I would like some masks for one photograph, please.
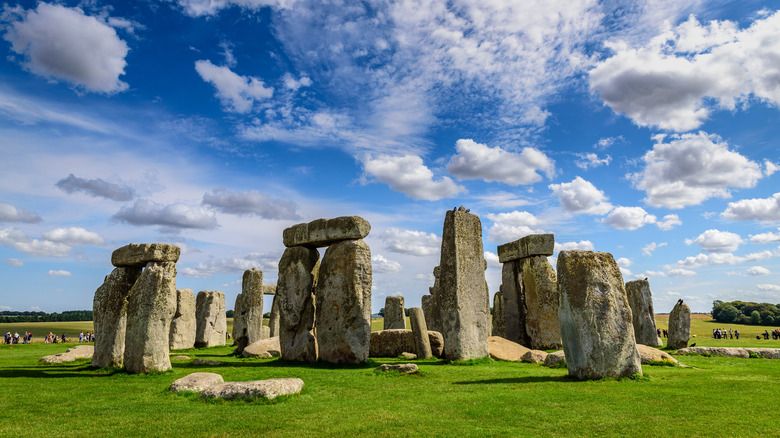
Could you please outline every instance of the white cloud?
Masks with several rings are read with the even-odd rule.
[[[202,203],[225,213],[239,215],[254,215],[268,219],[297,220],[301,218],[297,213],[298,206],[295,202],[288,200],[271,198],[256,191],[239,192],[227,190],[223,188],[218,188],[209,193],[204,194]]]
[[[497,254],[489,251],[484,251],[484,257],[487,262],[489,268],[498,268],[498,269],[502,268],[502,263],[500,263],[499,258]]]
[[[70,8],[40,2],[35,10],[19,11],[18,19],[7,26],[4,38],[11,43],[11,50],[25,58],[22,63],[26,69],[39,76],[63,80],[85,90],[110,94],[126,90],[129,84],[119,80],[127,64],[125,58],[129,50],[125,42],[118,37],[115,30],[105,22],[104,18],[87,16],[78,8]]]
[[[780,285],[770,284],[759,284],[756,286],[759,290],[764,291],[780,291]]]
[[[558,252],[562,251],[571,250],[579,250],[594,251],[594,245],[591,241],[587,240],[583,240],[578,242],[561,242],[563,243],[555,242],[554,245],[554,252],[558,253]]]
[[[484,195],[479,196],[479,200],[488,206],[504,209],[515,208],[530,204],[530,201],[520,198],[515,194],[509,192],[499,191],[492,191]]]
[[[604,165],[609,165],[611,161],[611,155],[606,155],[601,159],[597,154],[593,153],[585,153],[583,154],[577,154],[580,159],[575,161],[575,165],[580,168],[584,170],[597,167]]]
[[[665,215],[661,221],[655,222],[659,229],[666,231],[673,229],[676,226],[682,225],[682,221],[680,220],[678,215],[674,214]]]
[[[195,62],[195,69],[204,81],[211,83],[217,90],[216,95],[222,104],[230,111],[238,113],[246,113],[251,112],[254,102],[273,97],[273,88],[266,88],[262,80],[254,77],[247,77],[236,74],[229,67],[217,66],[206,60],[200,60]]]
[[[733,220],[779,221],[780,221],[780,193],[775,193],[771,198],[763,198],[745,199],[734,202],[729,202],[728,206],[722,214],[723,217]]]
[[[396,273],[401,271],[402,267],[400,263],[396,261],[390,260],[379,254],[373,254],[372,257],[372,268],[374,272],[383,273]]]
[[[644,255],[649,256],[658,248],[668,245],[668,243],[666,242],[658,243],[658,244],[655,242],[651,242],[651,243],[647,245],[642,248],[642,251]]]
[[[772,243],[776,243],[780,242],[780,232],[776,233],[772,232],[768,232],[766,233],[762,233],[754,235],[750,235],[750,242],[760,244]]]
[[[666,275],[670,277],[685,277],[694,276],[698,274],[694,271],[690,270],[681,268],[674,268],[674,269],[667,270]]]
[[[288,73],[283,78],[284,86],[292,90],[297,90],[302,87],[308,87],[312,85],[312,80],[308,77],[304,76],[299,79],[295,79],[292,75]]]
[[[617,207],[609,213],[606,218],[602,219],[602,222],[607,224],[614,228],[630,230],[635,230],[647,224],[656,223],[657,218],[653,215],[649,214],[641,207]]]
[[[768,269],[762,266],[755,266],[748,268],[746,271],[747,274],[753,276],[763,275],[767,275],[771,273],[772,272]]]
[[[721,265],[732,265],[768,259],[775,255],[770,251],[766,250],[761,252],[751,253],[744,256],[736,256],[731,253],[721,253],[699,254],[695,256],[690,256],[678,261],[677,265],[697,268],[702,266]],[[666,268],[671,270],[671,265],[667,265]]]
[[[569,183],[553,184],[548,186],[559,199],[560,203],[564,210],[570,213],[581,213],[598,215],[607,213],[612,209],[612,205],[608,202],[604,192],[599,190],[591,183],[578,176]]]
[[[42,218],[37,214],[31,211],[22,208],[18,208],[11,204],[3,202],[0,202],[0,222],[13,222],[34,223],[38,223],[42,221]]]
[[[24,266],[24,264],[21,260],[13,258],[8,258],[4,261],[10,266],[16,267],[20,267]]]
[[[397,228],[390,228],[378,233],[378,237],[384,242],[385,246],[389,251],[417,256],[425,256],[438,253],[441,248],[441,238],[433,233],[426,233],[421,231],[405,230]]]
[[[777,164],[765,159],[764,162],[764,175],[766,176],[770,176],[772,175],[779,170],[780,170],[780,165]]]
[[[758,19],[747,29],[739,30],[735,23],[727,21],[712,21],[703,26],[694,17],[674,28],[670,28],[643,47],[632,47],[621,41],[608,45],[616,54],[597,65],[590,73],[590,85],[614,111],[624,113],[639,126],[655,126],[666,130],[687,131],[699,127],[708,117],[713,107],[732,110],[746,107],[751,98],[776,105],[780,104],[780,92],[776,85],[776,60],[780,55],[780,47],[776,42],[780,35],[780,13],[776,12],[766,18]]]
[[[554,163],[542,152],[533,148],[525,148],[519,153],[510,152],[497,147],[492,148],[469,139],[461,139],[456,142],[457,154],[453,156],[447,165],[447,170],[459,179],[481,179],[488,182],[501,182],[513,186],[531,184],[540,181],[542,177],[539,172],[545,173],[550,178],[554,172]]]
[[[135,196],[135,191],[130,187],[122,186],[104,181],[100,178],[92,179],[86,179],[75,177],[72,173],[69,176],[58,181],[55,185],[59,188],[67,193],[71,194],[78,191],[83,192],[91,196],[105,198],[117,201],[131,201]]]
[[[597,143],[594,146],[595,149],[600,150],[604,150],[614,145],[625,141],[622,135],[617,137],[607,137],[599,139]]]
[[[200,206],[190,206],[179,203],[165,205],[139,198],[132,206],[124,206],[111,219],[124,222],[137,226],[156,225],[169,229],[193,228],[198,229],[212,229],[217,227],[217,222],[214,213]]]
[[[695,239],[686,239],[685,242],[687,245],[696,244],[700,246],[703,252],[733,252],[737,250],[740,244],[746,242],[737,234],[725,231],[721,231],[716,229],[711,229],[704,232]]]
[[[32,239],[23,232],[13,227],[9,227],[4,229],[0,230],[0,245],[9,246],[16,250],[30,255],[42,257],[64,257],[68,255],[71,249],[69,245],[63,243],[53,242],[45,240]]]
[[[264,271],[264,279],[275,277],[278,270],[278,264],[281,254],[251,253],[243,257],[228,257],[217,259],[211,259],[206,262],[200,263],[193,267],[189,266],[179,268],[178,273],[180,276],[197,278],[211,278],[217,274],[240,274],[249,269],[256,268]]]
[[[268,7],[283,8],[288,7],[297,1],[295,0],[178,0],[178,3],[185,13],[193,17],[214,15],[224,9],[234,6],[252,10],[258,10],[263,7],[270,6]]]
[[[492,213],[485,216],[494,223],[488,230],[488,239],[493,242],[504,243],[513,241],[530,234],[537,234],[545,232],[539,226],[541,221],[531,213],[524,211],[512,211],[514,212],[500,213],[496,214]]]
[[[616,262],[620,268],[626,268],[632,265],[632,261],[630,259],[623,257],[621,257],[616,260]]]
[[[71,272],[63,270],[49,270],[47,274],[48,276],[59,277],[69,277],[72,275]]]
[[[67,228],[59,228],[43,233],[42,237],[49,241],[63,243],[72,246],[99,246],[105,243],[103,238],[95,232],[92,232],[80,227],[69,227]]]
[[[364,162],[364,169],[367,174],[372,176],[381,182],[388,184],[393,190],[401,192],[414,199],[432,201],[454,196],[466,190],[463,186],[458,185],[447,176],[434,180],[434,173],[423,164],[422,158],[415,155],[394,156],[386,155],[381,155],[375,158],[367,158]]]
[[[762,176],[759,165],[736,152],[730,151],[726,142],[719,142],[719,137],[702,132],[671,136],[669,143],[664,143],[664,136],[657,136],[653,149],[644,155],[645,168],[641,172],[629,175],[637,188],[646,192],[645,202],[654,207],[680,208],[691,205],[697,205],[710,198],[717,197],[725,198],[730,196],[729,188],[733,187],[744,188],[753,187]]]

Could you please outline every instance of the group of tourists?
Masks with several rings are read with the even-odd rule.
[[[4,339],[4,344],[25,344],[32,343],[32,332],[26,332],[21,335],[17,332],[11,334],[11,332],[6,332]],[[63,333],[59,336],[49,332],[44,338],[44,343],[64,343],[69,341],[67,334]],[[83,331],[78,334],[78,342],[83,343],[94,342],[95,334],[90,332],[84,333]]]
[[[775,329],[770,332],[766,330],[765,330],[763,334],[762,333],[763,338],[767,340],[771,337],[774,340],[780,340],[780,329]],[[757,339],[761,339],[758,337],[762,335],[758,335],[757,335]]]
[[[4,340],[5,344],[19,344],[21,338],[21,343],[26,344],[31,341],[32,337],[32,333],[25,332],[21,337],[17,331],[13,335],[9,332],[6,332]]]
[[[730,329],[727,330],[718,328],[713,330],[713,337],[716,339],[739,339],[740,334],[738,330],[734,330]]]

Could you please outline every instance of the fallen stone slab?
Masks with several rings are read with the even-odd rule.
[[[417,355],[413,353],[405,352],[398,356],[406,359],[413,360],[417,359]]]
[[[551,256],[554,252],[554,234],[533,234],[524,237],[518,240],[501,245],[497,248],[498,252],[499,262],[504,263],[533,256]]]
[[[559,350],[548,354],[544,362],[544,366],[552,368],[560,367],[560,364],[565,363],[565,354],[563,350]]]
[[[419,372],[418,365],[409,363],[410,364],[383,364],[376,368],[375,367],[375,371],[385,372],[390,371],[397,371],[402,374],[414,374]]]
[[[201,372],[196,372],[176,380],[170,385],[169,390],[172,392],[180,392],[185,391],[200,392],[210,387],[224,382],[223,377],[220,375],[215,373]]]
[[[398,357],[401,353],[415,351],[416,349],[413,331],[408,329],[393,329],[391,330],[382,330],[371,332],[369,348],[369,357]],[[433,356],[441,358],[443,353],[444,341],[442,334],[438,332],[428,330],[428,336]]]
[[[751,353],[754,355],[762,358],[773,359],[780,359],[780,349],[774,348],[750,348],[728,347],[687,347],[676,351],[675,354],[689,354],[714,355],[738,358],[751,358]]]
[[[276,285],[274,284],[263,284],[262,289],[263,295],[276,295]]]
[[[244,357],[252,357],[267,358],[281,356],[280,338],[278,337],[279,336],[260,340],[246,346],[241,354]]]
[[[214,366],[221,365],[221,362],[217,361],[204,359],[198,359],[193,359],[192,363],[198,365],[209,365]]]
[[[94,347],[91,345],[79,345],[69,349],[65,352],[46,356],[40,358],[38,362],[47,363],[58,363],[71,362],[83,358],[91,358],[94,353]]]
[[[522,361],[523,356],[527,353],[531,351],[530,349],[521,345],[503,338],[495,336],[488,337],[489,356],[495,360],[516,361]]]
[[[283,244],[287,247],[299,246],[314,247],[325,247],[337,242],[347,240],[356,240],[365,238],[370,232],[371,226],[369,222],[360,216],[345,216],[331,219],[319,219],[308,223],[298,224],[288,228],[283,231]]]
[[[747,348],[748,352],[757,354],[759,357],[769,359],[780,359],[780,349],[776,348]]]
[[[180,256],[181,251],[179,247],[175,245],[163,243],[138,244],[132,243],[115,250],[112,254],[112,265],[119,267],[142,267],[151,262],[177,262]]]
[[[544,363],[548,355],[545,351],[537,350],[530,350],[524,354],[521,358],[522,362],[534,363],[538,364],[539,363]]]
[[[666,361],[670,361],[678,364],[679,362],[667,353],[656,348],[642,344],[637,344],[637,349],[639,353],[641,362],[643,364],[647,364],[651,362]]]
[[[189,360],[190,358],[189,356],[183,355],[178,355],[171,358],[173,360]]]
[[[272,379],[240,382],[228,382],[215,385],[208,388],[201,392],[200,397],[205,398],[216,398],[230,400],[235,399],[258,398],[274,399],[279,396],[295,394],[300,393],[305,383],[300,378],[276,378]]]

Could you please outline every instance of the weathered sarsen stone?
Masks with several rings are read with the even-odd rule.
[[[522,279],[522,262],[517,260],[507,262],[502,265],[502,281],[500,289],[504,299],[505,331],[505,338],[513,342],[530,347],[531,343],[530,339],[526,331],[526,323],[525,318],[527,311],[525,307],[525,301]]]
[[[689,306],[680,299],[675,305],[669,316],[667,346],[667,348],[674,349],[681,349],[686,348],[690,338],[690,328],[691,312]]]
[[[127,315],[127,300],[131,289],[142,272],[142,268],[128,267],[120,267],[113,270],[111,274],[107,275],[103,284],[96,290],[93,301],[93,316],[95,335],[94,353],[92,357],[92,367],[122,367],[124,355]]]
[[[393,330],[382,330],[371,332],[369,357],[396,357],[400,355],[404,352],[416,351],[414,336],[412,330],[407,330],[395,329]],[[440,359],[443,355],[444,341],[443,337],[439,332],[427,330],[432,355]]]
[[[280,321],[279,302],[276,296],[273,297],[269,321],[269,337],[278,337],[280,328]]]
[[[491,335],[494,336],[505,337],[505,325],[504,302],[503,293],[500,291],[494,294],[492,317],[492,331]]]
[[[219,291],[200,291],[196,298],[196,322],[197,320],[196,332],[195,347],[200,348],[225,345],[226,332],[227,328],[226,320],[225,297],[223,292]]]
[[[185,391],[200,392],[210,387],[225,382],[222,376],[216,373],[200,372],[196,372],[176,380],[168,387],[171,392],[181,392]]]
[[[434,281],[434,285],[429,288],[430,295],[424,295],[421,300],[421,304],[426,318],[426,323],[429,329],[433,331],[441,331],[441,317],[439,301],[440,289],[440,283],[441,269],[439,265],[433,268]]]
[[[636,346],[631,319],[631,311],[627,300],[621,273],[612,255],[608,253],[574,250],[559,252],[557,265],[559,300],[559,322],[569,375],[582,379],[597,379],[605,377],[624,377],[642,373],[639,354]]]
[[[278,279],[275,298],[278,302],[279,310],[279,333],[282,358],[286,360],[313,362],[317,360],[317,343],[313,332],[315,317],[314,289],[318,266],[319,254],[316,249],[299,246],[285,249],[278,266]]]
[[[514,260],[518,260],[529,257],[540,256],[551,256],[554,252],[554,234],[532,234],[524,237],[518,240],[498,246],[497,250],[500,263],[506,263]]]
[[[433,356],[424,315],[422,309],[417,307],[410,308],[410,321],[415,344],[415,352],[418,359],[427,359]]]
[[[177,304],[176,311],[170,325],[169,346],[171,350],[192,348],[194,346],[196,330],[196,302],[194,292],[190,289],[179,289],[176,291],[177,299]]]
[[[479,217],[468,212],[462,206],[456,211],[447,211],[444,222],[441,255],[441,290],[438,298],[440,307],[443,333],[445,341],[445,356],[451,360],[465,360],[485,357],[489,355],[487,339],[489,334],[489,298],[485,280],[485,262],[482,241],[482,229]]]
[[[236,353],[241,353],[246,346],[259,340],[264,338],[263,333],[263,271],[253,268],[244,272],[242,280],[242,292],[237,296],[234,311],[234,324],[232,336],[237,347]]]
[[[404,300],[403,296],[387,296],[385,302],[383,324],[383,329],[387,330],[390,329],[406,329],[406,322],[404,306]]]
[[[112,264],[117,267],[144,267],[150,262],[177,262],[180,256],[181,250],[177,245],[161,243],[139,244],[132,243],[117,249],[112,254]]]
[[[636,339],[636,343],[651,346],[659,345],[651,292],[648,279],[625,282],[625,287],[628,299],[632,312],[632,322]]]
[[[127,314],[127,327],[125,341],[124,366],[129,373],[144,373],[164,371],[171,368],[169,356],[169,341],[170,325],[177,308],[176,277],[177,270],[174,262],[150,262],[146,266],[130,292],[128,299]]]
[[[363,239],[369,234],[371,227],[368,221],[359,216],[345,216],[331,219],[319,219],[308,223],[298,224],[284,230],[283,233],[283,244],[287,247],[300,246],[313,247],[324,247],[340,241]]]
[[[557,349],[561,348],[561,337],[558,316],[558,297],[556,273],[546,256],[532,256],[522,260],[522,269],[523,294],[525,301],[525,330],[532,349],[543,350]]]
[[[276,378],[272,379],[238,382],[228,382],[214,385],[207,388],[201,392],[200,398],[217,398],[229,400],[235,399],[256,398],[274,399],[278,396],[296,394],[300,392],[303,388],[304,382],[298,378]]]
[[[333,363],[346,363],[351,364],[365,362],[369,356],[369,346],[371,327],[371,296],[372,276],[371,253],[368,245],[363,239],[342,241],[329,246],[322,260],[316,292],[317,305],[316,310],[318,353],[319,359]]]

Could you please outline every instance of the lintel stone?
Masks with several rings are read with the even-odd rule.
[[[498,250],[499,262],[503,263],[534,256],[552,256],[554,252],[554,234],[532,234],[515,241],[498,246]]]
[[[283,242],[286,247],[303,246],[315,248],[328,246],[339,241],[363,239],[369,234],[371,227],[369,222],[360,216],[344,216],[331,219],[318,219],[308,223],[298,224],[284,230],[283,233]]]
[[[113,265],[117,267],[143,267],[150,262],[177,262],[180,256],[181,251],[179,247],[173,244],[159,243],[140,244],[132,243],[114,250],[111,260]]]

